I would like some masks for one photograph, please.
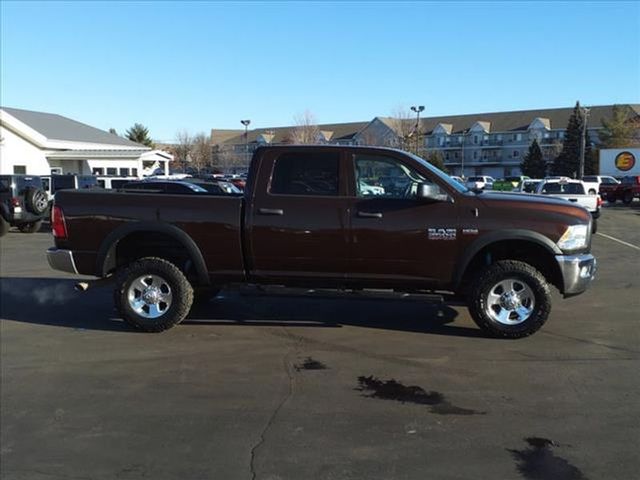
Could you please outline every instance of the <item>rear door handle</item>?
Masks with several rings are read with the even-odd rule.
[[[266,215],[275,215],[282,216],[285,212],[281,209],[261,208],[257,211],[261,214]]]
[[[357,216],[361,218],[382,218],[383,214],[379,212],[374,212],[376,213],[371,212],[367,212],[357,211]]]
[[[572,198],[567,199],[571,202],[576,202],[579,200],[574,198]]]

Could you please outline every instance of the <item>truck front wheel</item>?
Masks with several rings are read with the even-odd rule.
[[[125,267],[118,275],[114,296],[115,305],[121,317],[129,324],[135,328],[146,332],[160,332],[168,329],[181,322],[189,313],[193,300],[193,291],[192,287],[184,275],[175,265],[161,258],[147,257],[138,260]]]
[[[477,278],[472,288],[468,304],[469,311],[473,319],[480,328],[494,336],[505,338],[521,338],[535,333],[546,321],[551,309],[551,299],[549,286],[542,274],[527,263],[513,260],[497,261],[484,270]]]

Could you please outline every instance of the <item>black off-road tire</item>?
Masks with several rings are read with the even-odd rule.
[[[33,187],[28,187],[25,191],[24,196],[25,208],[30,212],[36,215],[44,215],[48,207],[48,200],[46,192],[44,190]]]
[[[625,191],[622,200],[625,205],[628,205],[632,203],[633,199],[633,195],[632,191]]]
[[[116,286],[114,290],[114,302],[119,315],[130,325],[134,328],[145,332],[156,333],[169,329],[179,323],[189,314],[193,301],[193,288],[181,270],[168,261],[155,257],[147,257],[135,261],[122,269],[117,275]],[[172,299],[171,303],[165,312],[157,318],[147,318],[137,313],[129,303],[129,290],[136,279],[146,275],[154,275],[162,278],[170,288]]]
[[[199,305],[203,305],[207,303],[215,297],[217,296],[221,289],[216,287],[202,287],[194,289],[194,296],[193,303]]]
[[[0,237],[2,237],[8,233],[9,231],[10,225],[0,214]]]
[[[25,223],[18,225],[19,230],[23,233],[29,233],[29,234],[38,232],[40,229],[42,224],[42,220],[38,220],[38,221],[27,223]]]
[[[534,333],[544,325],[551,311],[551,302],[550,287],[544,276],[537,270],[525,262],[513,260],[502,260],[491,265],[479,274],[471,289],[468,304],[469,311],[474,321],[481,329],[495,337],[515,339],[525,337]],[[508,325],[495,320],[486,312],[490,291],[496,284],[505,279],[515,279],[526,284],[532,290],[535,300],[533,310],[528,318],[521,323],[513,325]]]

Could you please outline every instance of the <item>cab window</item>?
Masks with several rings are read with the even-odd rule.
[[[416,198],[419,183],[426,183],[437,187],[445,201],[448,195],[429,179],[410,167],[391,157],[381,155],[355,154],[354,161],[356,188],[356,197],[375,197],[406,199]]]
[[[274,194],[320,196],[337,196],[339,191],[339,162],[340,156],[339,152],[293,152],[284,154],[277,158],[274,166],[269,193]]]

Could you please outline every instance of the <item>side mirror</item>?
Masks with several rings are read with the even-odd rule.
[[[442,194],[439,187],[433,184],[429,183],[419,183],[417,187],[417,192],[416,194],[417,198],[422,199],[433,201],[442,201]]]

